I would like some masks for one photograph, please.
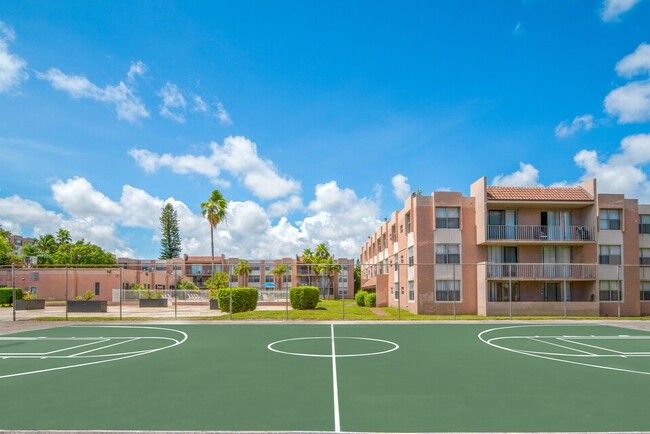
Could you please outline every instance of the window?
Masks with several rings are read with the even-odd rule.
[[[650,281],[641,281],[640,292],[640,299],[643,301],[650,301]]]
[[[412,246],[408,248],[408,264],[409,266],[413,266],[414,264],[414,250],[413,246]]]
[[[460,301],[460,280],[436,280],[435,284],[436,294],[436,302],[456,301]]]
[[[599,248],[599,264],[620,265],[621,263],[621,246],[615,245],[600,245]]]
[[[435,223],[436,229],[447,228],[459,228],[459,220],[460,208],[456,207],[437,207],[435,211]]]
[[[398,254],[395,254],[394,257],[394,271],[397,272],[398,272],[399,267],[398,258]]]
[[[640,264],[643,265],[650,265],[650,248],[641,248],[640,251]]]
[[[436,244],[435,250],[436,256],[436,264],[460,264],[460,244]]]
[[[95,282],[95,286],[94,291],[95,289],[95,295],[98,296],[100,295],[100,282]]]
[[[190,274],[197,275],[201,275],[202,273],[202,266],[200,265],[191,265],[191,269]]]
[[[621,209],[601,209],[600,211],[599,222],[600,230],[621,230]]]
[[[405,216],[405,222],[406,232],[408,233],[412,232],[411,218],[411,214],[409,213],[408,212]]]
[[[544,282],[544,300],[549,302],[554,301],[563,301],[563,284],[559,282]],[[566,300],[571,302],[571,289],[570,282],[567,282],[567,289]]]
[[[395,225],[392,225],[391,228],[390,241],[395,242],[397,241],[396,232],[396,230]]]
[[[600,301],[619,301],[619,281],[613,280],[601,280],[599,283],[600,297]]]
[[[409,281],[408,284],[408,293],[409,301],[414,301],[415,297],[414,296],[414,281]]]
[[[488,299],[489,302],[505,302],[510,300],[510,295],[509,286],[507,282],[490,282],[489,288]],[[513,282],[512,297],[512,301],[519,301],[519,286],[518,282]]]
[[[650,215],[639,215],[639,232],[642,234],[650,234]]]
[[[265,283],[274,283],[274,276],[272,275],[269,275],[265,276]]]
[[[394,283],[394,290],[393,288],[394,295],[394,299],[397,300],[399,299],[399,283]]]
[[[248,281],[251,283],[259,283],[260,281],[260,276],[258,275],[251,275],[248,277]]]

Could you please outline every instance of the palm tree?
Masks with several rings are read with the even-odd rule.
[[[315,272],[319,275],[324,274],[328,275],[333,272],[330,270],[330,266],[333,262],[332,254],[331,256],[328,248],[325,243],[321,243],[317,245],[314,255],[314,260],[316,264],[314,268]],[[328,290],[328,295],[330,295],[329,292]]]
[[[280,264],[273,269],[272,272],[276,277],[279,281],[279,287],[281,291],[283,284],[283,277],[288,271],[286,264]]]
[[[252,270],[247,260],[239,259],[237,265],[232,272],[239,276],[244,283],[244,287],[248,286],[248,277]]]
[[[72,241],[69,230],[60,228],[57,232],[56,237],[56,241],[58,245],[66,244],[70,244]]]
[[[214,232],[218,224],[226,221],[227,209],[228,203],[219,190],[213,190],[208,201],[200,203],[202,216],[208,220],[211,230],[211,275],[214,274]]]
[[[316,263],[316,258],[314,254],[311,249],[305,249],[302,254],[301,261],[302,263],[307,265],[308,267],[309,282],[311,285],[312,281],[312,273],[313,269],[312,265]]]

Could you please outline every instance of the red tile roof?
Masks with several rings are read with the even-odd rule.
[[[487,200],[494,200],[531,201],[593,201],[593,197],[580,187],[563,187],[559,188],[551,187],[517,187],[487,186]]]

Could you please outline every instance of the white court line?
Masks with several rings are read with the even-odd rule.
[[[98,340],[87,343],[61,349],[52,351],[50,352],[44,353],[41,355],[49,355],[77,348],[79,348],[91,345],[100,344],[108,341],[111,339],[104,339],[102,340]]]
[[[585,351],[566,346],[551,342],[549,342],[531,337],[529,337],[529,340],[531,340],[542,343],[562,348],[567,349],[572,351],[594,356],[595,354]]]
[[[611,352],[619,355],[624,358],[626,357],[626,353],[607,348],[602,347],[594,345],[588,344],[582,342],[570,340],[565,338],[558,338],[558,340],[564,341],[566,342],[584,346],[589,347],[600,350],[605,351]]]
[[[101,350],[119,345],[130,342],[140,339],[139,337],[136,337],[131,339],[123,341],[100,347],[91,349],[83,352],[68,356],[68,357],[72,358],[80,356],[84,354]]]
[[[482,342],[495,348],[518,354],[564,363],[575,365],[620,372],[624,372],[645,375],[650,375],[650,372],[599,365],[557,358],[514,349],[498,345],[491,342],[502,338],[497,337],[490,339],[486,339],[484,335],[491,332],[499,331],[509,329],[533,327],[564,327],[564,324],[550,325],[549,324],[532,326],[529,324],[524,325],[520,325],[501,327],[497,327],[482,331],[477,336]],[[573,327],[579,327],[583,325],[573,325]],[[590,324],[586,324],[583,326],[591,326]],[[622,338],[619,335],[618,339]]]
[[[340,423],[339,402],[338,385],[337,378],[336,355],[335,345],[334,328],[334,324],[331,324],[331,348],[333,380],[333,389],[334,411],[335,432],[341,432]]]
[[[5,375],[0,375],[0,379],[9,378],[34,374],[68,369],[106,363],[130,358],[148,354],[174,347],[183,343],[188,339],[188,335],[184,332],[170,328],[147,326],[70,326],[68,327],[91,328],[114,328],[137,329],[161,330],[174,332],[181,335],[182,339],[178,340],[170,338],[164,338],[174,341],[174,343],[168,346],[140,352],[106,360],[101,360],[51,368],[17,373]],[[132,338],[133,336],[128,337]]]

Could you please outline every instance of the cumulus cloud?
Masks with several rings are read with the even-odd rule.
[[[539,170],[530,164],[520,162],[520,168],[519,170],[507,175],[501,174],[494,178],[491,185],[500,186],[512,186],[531,187],[542,186],[539,182]]]
[[[28,75],[26,71],[27,63],[25,60],[9,51],[9,43],[15,41],[16,37],[15,31],[0,20],[0,94],[13,91],[19,86],[21,82],[27,79]]]
[[[631,78],[640,74],[650,75],[650,45],[644,42],[639,45],[634,52],[626,56],[618,62],[615,68],[618,75],[625,78]]]
[[[85,178],[74,178],[66,181],[58,181],[52,185],[53,197],[64,213],[47,210],[37,202],[15,196],[0,199],[0,223],[11,230],[28,235],[27,228],[31,228],[33,236],[54,233],[60,228],[69,229],[73,238],[83,238],[119,255],[138,256],[138,250],[119,237],[120,229],[126,227],[141,228],[152,232],[152,242],[157,244],[160,212],[165,203],[171,203],[177,211],[184,253],[196,255],[208,255],[210,251],[210,227],[205,219],[182,202],[171,198],[163,199],[131,186],[124,185],[119,200],[113,200],[94,188]],[[216,253],[234,257],[256,259],[292,257],[320,242],[327,243],[335,257],[357,257],[360,244],[379,224],[377,203],[367,198],[359,198],[354,191],[339,186],[332,181],[315,187],[315,197],[306,209],[307,216],[302,221],[292,222],[283,216],[274,225],[268,212],[257,203],[250,201],[233,201],[229,203],[227,222],[218,226],[214,236]],[[81,195],[89,204],[82,204],[76,195]]]
[[[279,175],[273,163],[269,160],[262,159],[258,154],[256,144],[243,136],[230,136],[225,139],[222,147],[214,142],[210,144],[211,154],[207,155],[184,155],[174,156],[170,154],[161,155],[142,149],[133,149],[128,152],[140,167],[148,173],[154,173],[161,168],[166,167],[179,174],[199,174],[210,179],[215,183],[222,183],[220,176],[222,169],[236,177],[256,196],[264,200],[270,200],[296,193],[300,191],[300,183],[288,177]]]
[[[182,93],[174,83],[167,82],[160,91],[159,95],[162,99],[162,104],[160,110],[161,115],[180,123],[185,123],[185,117],[176,110],[185,111],[187,103]]]
[[[397,199],[401,201],[405,200],[411,192],[411,186],[407,183],[408,178],[401,174],[396,174],[398,175],[393,176],[391,180],[392,185],[394,194]]]
[[[627,12],[640,2],[640,0],[604,0],[600,14],[601,18],[604,22],[615,22],[620,20],[620,16]]]
[[[593,120],[593,116],[589,114],[587,114],[580,116],[576,116],[570,124],[566,121],[561,122],[555,129],[555,133],[556,137],[561,138],[565,138],[574,134],[582,130],[588,131],[593,128],[594,124]]]
[[[84,76],[80,75],[68,75],[55,68],[50,68],[46,73],[37,73],[38,78],[48,81],[53,88],[68,93],[72,98],[79,99],[85,98],[106,103],[115,107],[117,114],[117,118],[131,122],[135,122],[141,118],[147,118],[149,114],[144,105],[136,95],[133,90],[122,81],[116,86],[107,85],[103,89],[93,83]]]
[[[610,92],[605,99],[605,110],[610,115],[618,117],[618,122],[623,124],[627,123],[644,122],[650,120],[650,80],[631,82]]]
[[[267,212],[271,217],[275,217],[286,216],[290,214],[294,211],[303,209],[304,206],[301,198],[296,195],[292,195],[288,200],[282,201],[278,201],[273,203],[268,207]]]
[[[597,178],[600,193],[623,193],[630,197],[638,198],[645,203],[650,202],[650,184],[642,167],[650,162],[650,134],[639,134],[626,137],[621,141],[621,147],[619,152],[610,156],[608,160],[602,162],[595,150],[582,150],[573,157],[577,166],[585,171],[581,179]]]

